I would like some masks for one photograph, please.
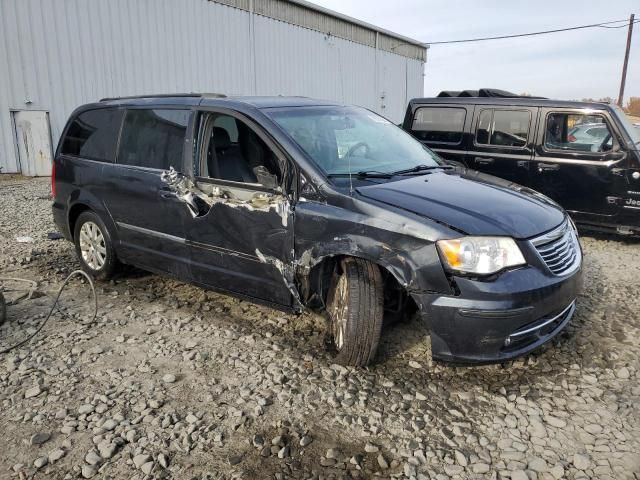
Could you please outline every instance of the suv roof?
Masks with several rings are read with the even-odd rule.
[[[174,94],[158,94],[105,98],[101,99],[98,105],[139,106],[143,105],[147,106],[155,104],[198,105],[218,104],[227,102],[248,104],[257,108],[284,107],[289,107],[319,105],[338,105],[338,103],[325,100],[321,100],[298,96],[227,96],[223,94],[215,93],[176,93]]]
[[[540,106],[560,108],[583,108],[603,110],[613,108],[610,104],[603,102],[588,102],[557,100],[531,97],[506,98],[494,97],[426,97],[424,98],[415,98],[410,101],[410,106],[425,104],[453,104],[494,105],[501,105],[508,106],[512,105],[519,106]]]

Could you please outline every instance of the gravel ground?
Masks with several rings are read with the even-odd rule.
[[[129,268],[115,281],[97,285],[100,306],[97,320],[90,322],[88,286],[76,280],[62,296],[62,307],[30,345],[0,356],[0,478],[275,478],[560,479],[640,479],[640,242],[615,237],[585,237],[585,289],[572,322],[553,344],[521,360],[498,366],[457,368],[431,363],[428,331],[414,320],[385,328],[377,363],[366,370],[335,366],[324,347],[324,319],[314,314],[290,315]],[[48,179],[29,180],[0,179],[0,275],[35,280],[40,285],[34,295],[8,307],[9,320],[0,328],[0,346],[8,346],[33,331],[46,315],[55,293],[67,274],[78,267],[71,243],[46,239],[55,228],[51,220]],[[7,296],[14,299],[26,285],[4,281]],[[31,237],[33,242],[19,243],[16,237]]]

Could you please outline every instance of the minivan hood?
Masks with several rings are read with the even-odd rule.
[[[546,197],[532,190],[501,179],[470,170],[457,169],[449,172],[438,171],[428,174],[380,184],[358,188],[357,191],[364,196],[414,213],[434,220],[471,235],[485,235],[508,236],[520,239],[532,237],[550,230],[559,225],[565,219],[565,213],[559,206]]]

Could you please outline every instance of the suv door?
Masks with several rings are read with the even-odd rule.
[[[553,199],[570,212],[576,213],[585,220],[591,219],[601,221],[617,214],[619,210],[617,192],[624,188],[627,156],[620,148],[619,136],[609,115],[604,109],[600,111],[556,108],[544,108],[541,112],[540,127],[537,134],[537,144],[532,171],[532,187]],[[606,135],[601,134],[602,129],[606,129]]]
[[[208,109],[199,113],[197,137],[198,145],[194,168],[195,178],[193,192],[205,203],[200,203],[200,212],[186,222],[185,229],[190,258],[191,277],[195,282],[218,289],[238,293],[273,304],[293,306],[293,215],[286,181],[289,164],[284,154],[253,121],[237,113],[224,109]]]
[[[119,240],[118,255],[128,262],[156,272],[166,272],[180,276],[188,259],[188,252],[185,247],[184,224],[190,217],[183,204],[167,186],[162,179],[163,172],[174,166],[177,171],[182,171],[184,150],[191,110],[184,107],[176,108],[164,107],[150,108],[127,108],[122,128],[113,176],[104,179],[108,184],[105,200],[117,227]]]
[[[535,123],[537,119],[537,107],[530,107],[510,106],[502,107],[483,105],[477,105],[475,111],[473,136],[468,154],[468,166],[479,171],[500,177],[522,185],[527,185],[529,181],[529,169],[530,161],[533,155]]]
[[[404,127],[416,138],[432,150],[436,152],[443,158],[465,164],[467,144],[467,139],[465,134],[469,129],[473,115],[473,106],[453,104],[449,105],[437,104],[417,104],[413,110],[412,115],[405,123]]]

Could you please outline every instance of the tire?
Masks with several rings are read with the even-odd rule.
[[[327,310],[330,321],[330,334],[333,346],[337,352],[336,361],[341,364],[362,367],[368,365],[373,359],[376,353],[383,323],[383,282],[380,270],[374,263],[358,258],[346,258],[339,263],[332,277],[327,299]]]
[[[97,280],[107,280],[111,278],[119,265],[112,240],[108,230],[103,222],[97,214],[92,211],[85,211],[80,214],[76,222],[74,230],[74,241],[76,254],[83,270]]]

